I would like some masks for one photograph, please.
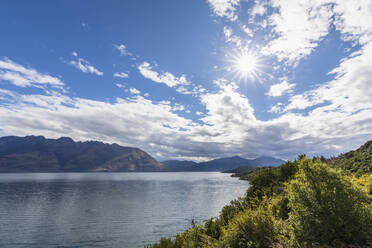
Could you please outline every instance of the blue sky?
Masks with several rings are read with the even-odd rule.
[[[302,153],[313,155],[334,155],[357,147],[372,137],[372,4],[372,0],[350,1],[335,0],[323,1],[256,0],[128,1],[1,1],[0,26],[2,33],[0,44],[0,135],[42,135],[52,138],[68,136],[78,140],[96,140],[141,148],[160,160],[173,158],[178,159],[204,160],[219,157],[237,155],[249,158],[267,154],[289,160]]]

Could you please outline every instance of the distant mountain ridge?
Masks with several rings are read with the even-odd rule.
[[[215,159],[210,161],[204,162],[169,160],[160,163],[148,154],[138,148],[130,147],[125,147],[115,144],[108,144],[96,141],[76,142],[70,138],[66,137],[62,137],[58,139],[48,139],[42,136],[28,136],[24,137],[10,136],[0,137],[0,172],[106,172],[146,172],[169,171],[191,171],[220,172],[234,169],[242,166],[250,168],[254,168],[260,166],[278,166],[286,161],[270,157],[261,157],[254,159],[247,159],[237,156]]]
[[[199,163],[197,163],[193,161],[189,161],[171,160],[167,160],[162,162],[170,171],[193,171],[195,170],[195,166]]]
[[[278,166],[286,161],[279,159],[267,156],[259,157],[255,159],[248,159],[242,158],[238,156],[234,156],[230,157],[215,159],[210,161],[197,163],[192,161],[185,161],[171,160],[163,161],[162,163],[167,166],[170,170],[175,171],[221,171],[219,172],[225,171],[232,170],[242,166],[250,168],[254,168],[260,166]]]
[[[165,166],[157,161],[147,153],[137,148],[120,146],[116,144],[108,144],[96,141],[76,142],[69,138],[64,137],[57,139],[47,139],[42,136],[28,136],[24,137],[10,136],[0,137],[0,172],[83,172],[88,171],[92,172],[105,171],[119,172],[140,171],[163,171],[167,170]]]

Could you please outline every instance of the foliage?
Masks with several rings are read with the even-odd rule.
[[[335,158],[330,159],[328,162],[332,165],[336,167],[341,168],[350,172],[360,174],[358,175],[365,174],[371,174],[372,172],[372,141],[368,141],[362,146],[358,149],[357,150],[348,152],[339,156]]]
[[[372,229],[372,215],[371,208],[365,193],[354,184],[353,184],[338,171],[318,161],[313,162],[309,159],[302,159],[299,164],[299,171],[294,179],[289,183],[288,190],[289,206],[291,210],[289,214],[289,225],[291,226],[296,242],[309,244],[314,243],[331,244],[335,239],[346,243],[355,243],[366,242]]]
[[[221,243],[221,247],[230,248],[238,248],[253,247],[262,248],[269,247],[273,240],[275,236],[274,223],[274,217],[270,211],[262,207],[257,208],[259,209],[253,210],[249,209],[239,214],[233,219],[224,233],[223,241],[222,239]]]

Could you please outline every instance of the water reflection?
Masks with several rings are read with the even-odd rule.
[[[53,247],[57,246],[72,247],[139,247],[157,240],[162,236],[171,236],[188,228],[192,220],[201,221],[217,215],[220,209],[231,200],[243,194],[248,186],[246,182],[231,178],[228,174],[216,173],[35,173],[33,174],[0,174],[0,238],[0,247]]]

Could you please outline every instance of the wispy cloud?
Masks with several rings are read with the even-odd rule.
[[[0,61],[0,80],[7,81],[17,86],[22,87],[39,87],[50,86],[56,88],[60,88],[62,89],[65,84],[58,78],[45,74],[37,72],[35,69],[25,67],[12,61],[6,58]]]
[[[128,51],[127,50],[125,45],[124,44],[120,44],[118,45],[114,45],[115,48],[119,51],[120,55],[125,56],[125,55],[129,55]]]
[[[233,21],[237,20],[236,9],[240,1],[241,0],[208,0],[209,4],[210,4],[215,15],[222,17],[225,17],[231,21]]]
[[[259,16],[263,16],[266,12],[267,10],[265,4],[266,6],[265,2],[257,0],[255,0],[255,4],[250,12],[250,13],[253,17],[253,18],[258,15]]]
[[[73,55],[75,58],[76,56],[76,60],[71,60],[68,64],[73,66],[79,70],[85,73],[95,74],[99,76],[102,76],[103,74],[104,73],[93,66],[86,60],[82,58],[78,58],[78,56],[76,52],[74,52]]]
[[[227,42],[235,44],[236,46],[237,47],[241,49],[243,43],[242,39],[238,36],[233,34],[233,32],[231,28],[227,26],[225,26],[224,29],[224,33],[226,41]]]
[[[118,83],[116,84],[115,85],[119,88],[125,88],[125,85]]]
[[[138,89],[134,88],[130,88],[129,91],[131,94],[137,95],[141,93]]]
[[[178,77],[169,72],[160,73],[154,70],[151,65],[147,62],[143,62],[138,68],[139,72],[146,78],[158,83],[162,83],[168,86],[168,87],[175,88],[177,92],[181,94],[188,95],[197,96],[207,91],[206,89],[200,85],[195,84],[187,80],[186,76],[182,75]]]
[[[272,7],[277,8],[278,12],[273,14],[269,17],[270,23],[273,27],[273,31],[276,33],[277,37],[269,42],[267,46],[264,48],[264,52],[275,56],[280,60],[286,60],[291,64],[296,64],[301,59],[308,55],[317,47],[320,40],[327,35],[333,13],[332,10],[332,5],[327,2],[317,1],[278,0],[271,2],[273,3]]]
[[[293,92],[293,88],[294,88],[296,84],[290,84],[286,81],[283,81],[283,82],[276,84],[270,86],[269,92],[268,92],[265,94],[273,97],[277,97],[281,96],[286,93],[290,93]]]
[[[180,85],[189,85],[190,83],[191,82],[187,81],[186,76],[182,74],[179,78],[175,76],[169,72],[159,73],[153,70],[152,66],[147,62],[143,62],[138,68],[139,72],[146,78],[158,83],[163,83],[169,87],[174,87]]]
[[[123,78],[124,79],[129,77],[129,75],[127,73],[123,72],[116,72],[112,75],[115,77],[119,78]]]
[[[348,1],[338,0],[334,0],[335,5],[333,9],[335,14],[335,23],[336,29],[340,31],[343,35],[342,38],[347,41],[356,41],[363,45],[372,42],[372,19],[371,2],[370,0]]]

